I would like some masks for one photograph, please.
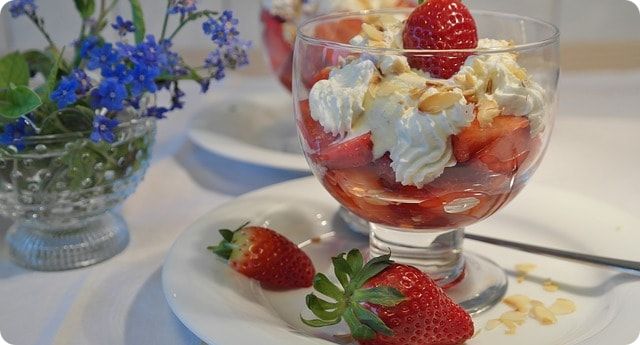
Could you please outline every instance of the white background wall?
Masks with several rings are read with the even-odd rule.
[[[543,18],[560,24],[563,44],[569,44],[579,42],[640,42],[640,14],[635,6],[627,0],[464,0],[473,8],[506,11]],[[46,24],[57,42],[64,42],[68,44],[76,37],[79,20],[74,8],[72,0],[36,0],[40,8],[40,13],[46,14]],[[0,53],[10,50],[43,46],[44,42],[26,19],[13,20],[5,7],[0,16]],[[224,7],[233,9],[241,19],[241,30],[244,36],[254,41],[256,46],[260,45],[260,27],[258,19],[261,0],[199,0],[200,6],[214,9]],[[148,31],[158,33],[166,2],[162,0],[142,0],[146,16],[149,20]],[[183,33],[176,42],[177,47],[202,50],[206,46],[207,41],[197,26],[192,30]],[[128,0],[120,0],[118,12],[125,16],[129,15]],[[637,50],[630,54],[640,54]]]

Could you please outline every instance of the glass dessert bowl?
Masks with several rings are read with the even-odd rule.
[[[280,81],[287,89],[291,90],[292,80],[293,46],[295,40],[297,27],[303,19],[338,11],[354,11],[381,8],[408,7],[415,6],[415,0],[358,0],[336,1],[314,0],[263,0],[260,18],[263,26],[263,42],[271,68]],[[352,22],[344,22],[341,31],[328,29],[323,38],[331,40],[346,41],[361,31],[360,22],[354,21]]]
[[[559,71],[558,58],[558,30],[552,25],[535,19],[494,12],[472,12],[477,28],[478,41],[474,48],[438,50],[404,49],[403,34],[410,8],[332,14],[314,18],[299,26],[295,48],[293,90],[298,131],[307,161],[328,192],[346,209],[371,223],[369,249],[372,256],[390,253],[395,261],[419,267],[440,283],[455,300],[470,312],[480,312],[502,299],[508,281],[503,270],[480,255],[462,252],[463,229],[494,214],[518,194],[539,165],[552,131]],[[343,23],[359,23],[362,31],[346,39],[326,39],[328,32],[341,30]]]

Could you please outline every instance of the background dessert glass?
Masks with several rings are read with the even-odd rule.
[[[298,130],[307,161],[324,186],[345,208],[371,223],[369,247],[371,256],[390,252],[396,261],[418,266],[439,282],[455,300],[470,312],[480,312],[499,301],[506,290],[507,281],[504,271],[495,264],[479,255],[462,251],[463,229],[493,214],[515,197],[523,188],[540,163],[551,134],[556,102],[556,91],[559,74],[558,49],[558,30],[553,25],[535,19],[509,14],[481,11],[471,11],[478,26],[478,37],[511,41],[509,48],[435,51],[364,47],[349,44],[347,40],[328,39],[332,30],[340,31],[346,22],[375,22],[380,15],[408,16],[411,10],[397,9],[331,14],[309,20],[300,26],[295,46],[293,89]],[[329,134],[311,115],[309,92],[318,80],[327,78],[327,67],[335,67],[358,57],[380,62],[383,57],[406,57],[410,60],[434,57],[455,59],[460,57],[481,58],[504,53],[515,54],[526,78],[538,84],[543,91],[540,117],[515,133],[510,133],[499,141],[502,152],[513,152],[513,160],[500,161],[503,157],[472,157],[467,161],[446,167],[440,176],[420,187],[405,185],[396,181],[389,154],[370,158],[372,149],[366,149],[366,134],[353,137]],[[332,157],[340,157],[342,162],[332,161]],[[465,93],[466,98],[475,96]]]

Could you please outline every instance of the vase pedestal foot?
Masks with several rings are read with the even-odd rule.
[[[114,212],[108,212],[102,215],[82,221],[78,225],[68,228],[48,228],[45,224],[22,220],[18,221],[9,229],[6,238],[12,258],[17,264],[27,268],[43,271],[58,271],[86,267],[108,259],[119,253],[127,246],[129,239],[128,229],[124,220],[120,215]]]

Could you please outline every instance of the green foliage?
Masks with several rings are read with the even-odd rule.
[[[145,24],[142,7],[141,6],[139,0],[129,0],[131,6],[132,16],[133,22],[136,28],[135,37],[135,43],[141,43],[144,39],[146,31]]]
[[[19,86],[28,85],[30,75],[29,72],[29,66],[26,59],[18,51],[13,53],[9,54],[0,59],[0,88],[8,88],[12,84]]]
[[[55,61],[47,54],[41,51],[37,50],[30,50],[22,54],[28,65],[31,75],[36,75],[34,74],[39,73],[46,77],[48,76],[53,66]]]
[[[83,19],[88,19],[94,14],[96,6],[95,5],[95,1],[93,0],[74,0],[74,1],[76,8],[80,14]]]
[[[14,119],[31,112],[38,108],[42,103],[40,97],[33,91],[27,87],[22,85],[18,86],[12,84],[8,88],[0,89],[0,116],[9,119]]]

